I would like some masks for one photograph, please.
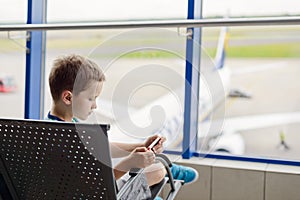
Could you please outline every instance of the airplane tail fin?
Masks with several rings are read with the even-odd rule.
[[[228,43],[228,27],[223,27],[221,30],[218,42],[217,50],[215,58],[215,68],[218,69],[222,69],[224,67],[226,52],[227,47]]]

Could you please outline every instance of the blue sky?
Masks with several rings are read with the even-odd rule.
[[[70,21],[97,20],[111,20],[144,19],[158,19],[163,18],[167,19],[172,18],[186,18],[187,4],[187,0],[106,0],[48,0],[48,22],[69,20]],[[229,11],[231,16],[248,15],[276,15],[289,14],[291,15],[300,14],[300,0],[214,0],[203,0],[203,16],[225,15]],[[0,11],[0,23],[17,22],[26,22],[26,10],[27,2],[24,0],[0,0],[1,4]]]

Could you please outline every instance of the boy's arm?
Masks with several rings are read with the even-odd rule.
[[[145,143],[124,143],[114,142],[110,142],[111,157],[112,156],[114,158],[124,157],[129,155],[132,151],[138,147],[145,147],[144,144]]]
[[[125,169],[122,165],[118,165],[122,163],[120,163],[113,169],[115,178],[117,180],[127,173],[130,169],[126,168]]]
[[[136,143],[126,143],[114,142],[110,142],[110,144],[111,156],[114,158],[122,157],[126,156],[131,152],[138,147],[147,147],[158,138],[160,139],[153,149],[155,152],[156,153],[160,153],[163,151],[163,147],[162,145],[164,141],[165,143],[166,138],[162,136],[156,135],[155,135],[148,137],[144,142]]]
[[[130,154],[119,162],[114,168],[114,174],[116,179],[118,179],[124,175],[126,173],[132,168],[144,168],[153,164],[155,160],[155,156],[153,152],[149,150],[148,150],[144,147],[139,147],[135,149],[130,153]]]

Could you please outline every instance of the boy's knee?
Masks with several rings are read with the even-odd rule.
[[[156,168],[155,170],[149,171],[147,169],[146,175],[148,182],[149,186],[154,185],[160,182],[165,178],[166,174],[166,169],[164,168]]]
[[[166,172],[167,173],[165,168],[161,168],[158,173],[159,173],[159,175],[161,178],[162,179],[166,176]]]
[[[155,177],[156,177],[158,178],[154,181],[157,183],[161,182],[165,177],[166,175],[166,169],[165,168],[161,168],[155,171]]]

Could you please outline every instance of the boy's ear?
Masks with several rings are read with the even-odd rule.
[[[69,91],[69,90],[65,90],[63,91],[61,97],[62,95],[62,101],[67,105],[71,105],[72,103],[72,92]]]

